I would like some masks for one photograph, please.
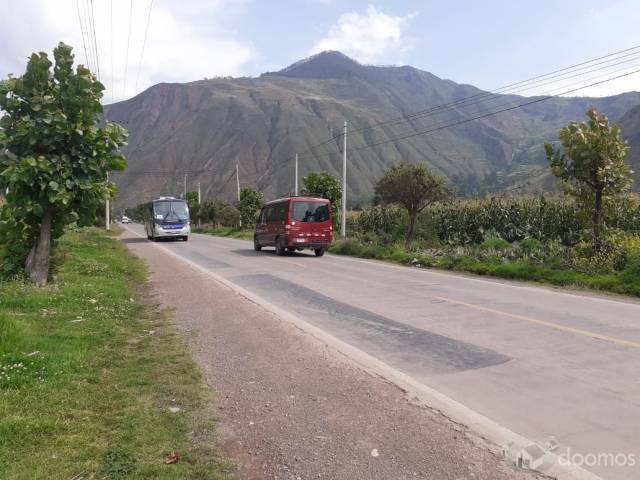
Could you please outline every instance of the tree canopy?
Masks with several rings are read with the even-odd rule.
[[[421,164],[415,165],[401,163],[390,168],[376,184],[375,192],[385,204],[399,204],[405,208],[409,216],[409,222],[406,235],[406,244],[410,243],[414,236],[416,220],[420,212],[430,205],[445,198],[452,193],[444,178]]]
[[[250,187],[244,187],[240,193],[240,200],[237,207],[240,213],[241,225],[246,228],[255,225],[256,215],[257,213],[264,205],[262,193]]]
[[[80,65],[73,69],[74,57],[70,46],[60,43],[53,52],[54,65],[45,53],[33,53],[29,59],[25,73],[20,77],[10,77],[0,82],[0,109],[3,113],[0,123],[0,189],[6,192],[6,204],[2,210],[0,221],[0,243],[4,244],[2,255],[2,267],[5,271],[15,269],[22,261],[31,279],[40,285],[47,282],[51,240],[61,235],[65,226],[95,212],[98,205],[115,192],[115,185],[107,181],[107,171],[124,169],[127,164],[120,150],[126,141],[126,130],[119,125],[108,123],[102,125],[102,107],[100,102],[104,88],[87,68]]]
[[[545,152],[553,174],[563,180],[566,193],[574,196],[592,212],[592,224],[595,247],[600,245],[603,222],[604,201],[629,189],[632,183],[632,169],[624,162],[630,147],[620,137],[620,128],[609,123],[609,119],[605,115],[601,115],[593,108],[587,112],[588,122],[573,122],[559,131],[559,138],[563,148],[557,147],[550,143],[545,143]]]
[[[316,195],[320,197],[329,199],[331,203],[333,221],[334,225],[338,224],[340,204],[342,197],[342,186],[339,180],[327,172],[311,172],[303,178],[303,184],[302,195]]]

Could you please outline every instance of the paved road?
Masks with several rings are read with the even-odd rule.
[[[249,242],[193,234],[189,242],[163,242],[162,247],[207,269],[317,327],[521,435],[542,442],[553,436],[560,444],[555,453],[582,454],[573,460],[585,459],[587,469],[607,479],[640,479],[640,303],[564,292],[334,256],[318,258],[307,254],[277,257],[269,250],[254,252]],[[142,235],[142,227],[133,224],[131,230]],[[588,454],[600,455],[598,461]]]

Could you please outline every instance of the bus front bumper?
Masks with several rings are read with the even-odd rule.
[[[181,228],[169,228],[161,226],[154,226],[154,237],[165,237],[188,236],[190,233],[190,227],[191,226],[187,225]]]

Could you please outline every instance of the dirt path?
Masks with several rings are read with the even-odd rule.
[[[412,404],[398,388],[355,367],[349,360],[314,338],[221,285],[200,271],[161,251],[148,242],[125,231],[122,237],[132,251],[147,262],[151,275],[151,288],[158,302],[173,307],[176,325],[186,333],[196,360],[206,373],[208,383],[217,391],[216,406],[221,423],[221,447],[224,453],[238,464],[238,476],[243,479],[415,479],[526,479],[535,477],[525,472],[515,470],[463,427],[453,423],[438,413]]]

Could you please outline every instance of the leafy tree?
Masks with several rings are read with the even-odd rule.
[[[303,184],[302,195],[316,195],[320,197],[329,199],[331,203],[333,222],[335,227],[338,224],[339,216],[340,203],[342,199],[342,186],[339,180],[331,175],[327,172],[312,172],[303,178]]]
[[[200,206],[199,212],[200,216],[200,220],[205,223],[214,223],[216,215],[216,209],[217,203],[216,205],[217,200],[204,200]]]
[[[126,140],[126,131],[120,126],[108,123],[101,126],[102,107],[100,101],[104,88],[84,65],[73,68],[74,59],[71,47],[61,43],[54,50],[55,66],[44,52],[31,54],[25,74],[17,78],[12,76],[0,82],[0,111],[4,111],[0,123],[0,190],[7,192],[0,225],[0,243],[4,244],[4,255],[10,254],[10,267],[23,262],[31,280],[40,285],[47,283],[52,240],[60,236],[67,224],[87,218],[104,199],[115,192],[115,185],[106,180],[107,171],[125,169],[126,161],[120,151]]]
[[[246,228],[255,225],[255,220],[257,212],[264,206],[263,197],[262,193],[250,187],[246,187],[241,190],[240,196],[240,200],[237,207],[240,213],[240,217],[242,224],[242,226]]]
[[[186,197],[186,201],[189,207],[190,217],[192,221],[199,225],[200,223],[200,205],[198,201],[198,193],[196,190],[191,192],[187,192]]]
[[[375,192],[384,204],[400,204],[407,210],[409,221],[406,234],[406,245],[408,246],[413,239],[417,216],[426,208],[435,202],[442,200],[451,195],[451,190],[444,178],[440,176],[423,165],[412,165],[405,163],[401,163],[390,168],[376,184]]]
[[[240,217],[240,213],[238,209],[232,205],[227,203],[224,203],[219,210],[217,217],[217,221],[224,226],[228,227],[237,228],[239,225]]]
[[[620,137],[620,129],[614,125],[610,125],[608,118],[592,108],[587,111],[588,122],[573,122],[560,130],[559,137],[563,148],[557,148],[547,142],[544,146],[546,155],[553,174],[563,180],[566,192],[576,197],[591,213],[594,246],[597,251],[602,247],[603,214],[605,201],[612,198],[629,189],[632,183],[632,171],[624,161],[630,147]]]

